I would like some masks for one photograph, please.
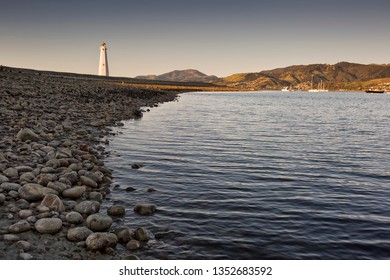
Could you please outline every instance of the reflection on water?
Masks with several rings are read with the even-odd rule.
[[[119,185],[110,195],[108,204],[117,203],[127,205],[127,215],[122,222],[132,227],[145,226],[154,233],[155,239],[136,254],[144,259],[380,259],[390,259],[390,138],[389,113],[390,95],[373,96],[362,93],[283,93],[278,92],[254,93],[184,93],[177,102],[167,103],[144,114],[143,119],[127,121],[124,127],[115,129],[122,133],[110,139],[111,157],[107,158],[107,165],[114,170],[115,183]],[[153,216],[139,217],[131,209],[140,201],[154,203],[159,209]],[[134,170],[129,166],[135,162],[144,165],[142,169]],[[126,187],[135,187],[135,192],[127,192]],[[156,192],[147,192],[152,187]]]

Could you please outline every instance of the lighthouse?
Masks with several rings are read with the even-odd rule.
[[[98,75],[103,76],[109,76],[109,72],[107,54],[107,50],[106,43],[103,41],[100,48],[100,59],[99,66]]]

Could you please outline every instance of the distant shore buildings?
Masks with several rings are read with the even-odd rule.
[[[103,41],[100,47],[100,59],[99,64],[98,75],[103,76],[109,76],[109,72],[107,54],[107,50],[106,43]]]

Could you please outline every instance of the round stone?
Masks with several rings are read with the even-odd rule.
[[[103,214],[97,213],[98,214],[93,214],[89,216],[88,217],[86,220],[87,227],[90,229],[95,232],[102,232],[107,230],[111,227],[112,223],[113,222],[111,217]]]
[[[90,215],[96,213],[100,210],[100,203],[96,201],[82,201],[74,207],[74,211],[81,213],[79,214],[83,214]]]
[[[23,186],[18,189],[18,190],[20,197],[28,201],[35,201],[43,199],[46,194],[54,194],[58,195],[58,193],[54,190],[35,183],[28,183]]]
[[[65,216],[65,220],[69,223],[74,224],[78,224],[83,223],[84,220],[81,214],[77,212],[73,211],[71,212],[70,212]]]
[[[0,205],[2,205],[5,201],[6,198],[4,194],[0,194]]]
[[[9,178],[13,178],[18,177],[19,174],[16,168],[14,168],[10,167],[3,171],[3,174]]]
[[[140,242],[137,240],[133,240],[129,241],[126,245],[126,248],[129,250],[136,250],[140,248],[141,246]]]
[[[137,228],[134,234],[135,235],[135,239],[139,240],[140,241],[148,241],[150,239],[150,235],[148,231],[145,228],[141,227],[139,228]]]
[[[26,241],[22,240],[21,240],[17,242],[16,241],[16,246],[21,249],[25,252],[31,251],[33,249],[33,245],[30,243]]]
[[[24,142],[28,140],[35,142],[39,140],[39,136],[31,130],[27,128],[24,128],[19,131],[17,135],[17,138]]]
[[[74,188],[67,189],[62,192],[62,196],[66,198],[77,199],[81,197],[82,197],[86,190],[86,187],[84,186],[78,186],[76,187],[72,187]]]
[[[57,218],[44,218],[37,220],[35,223],[35,229],[40,233],[45,233],[52,234],[56,233],[60,231],[62,227],[62,223],[61,219]]]
[[[148,204],[146,203],[144,204],[138,204],[134,207],[134,211],[139,214],[142,215],[152,215],[156,210],[156,205],[152,204]]]
[[[25,220],[22,220],[10,226],[9,227],[9,232],[12,233],[19,233],[27,231],[31,229],[31,227],[29,223]]]
[[[119,242],[122,243],[126,244],[127,243],[132,239],[132,236],[133,234],[130,228],[126,227],[116,227],[113,232],[117,237]]]
[[[96,188],[98,186],[97,182],[96,182],[92,179],[88,177],[84,176],[80,176],[81,183],[84,185],[88,186],[92,188]]]
[[[103,195],[99,192],[90,192],[89,195],[89,199],[92,200],[100,202],[103,200]]]
[[[111,233],[91,233],[86,240],[86,244],[89,249],[92,250],[105,250],[105,249],[110,247],[115,248],[118,242],[118,240],[115,234]]]
[[[120,205],[113,205],[111,206],[107,209],[107,211],[108,215],[117,216],[121,216],[125,215],[125,207]]]
[[[68,240],[74,242],[76,242],[85,241],[89,235],[93,233],[91,230],[86,227],[75,227],[77,228],[72,228],[68,230],[67,237]]]
[[[62,201],[57,195],[53,194],[46,194],[44,198],[41,203],[41,205],[46,206],[51,210],[61,212],[65,211],[65,208]]]
[[[32,210],[20,210],[19,213],[19,217],[22,219],[26,219],[31,216],[33,215],[33,214]]]

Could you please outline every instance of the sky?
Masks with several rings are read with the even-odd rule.
[[[97,74],[101,42],[106,41],[108,50],[108,60],[111,76],[133,77],[139,75],[160,74],[175,70],[196,69],[207,74],[223,77],[236,73],[255,72],[293,65],[320,63],[334,64],[343,61],[367,64],[372,63],[390,63],[390,0],[354,0],[256,0],[137,0],[68,0],[64,1],[44,0],[13,0],[1,2],[0,15],[0,65],[46,70],[92,74]]]

